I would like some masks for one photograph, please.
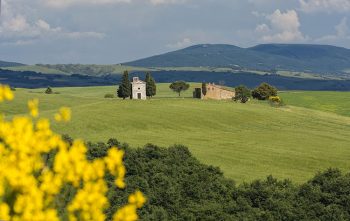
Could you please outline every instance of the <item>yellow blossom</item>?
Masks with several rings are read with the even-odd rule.
[[[71,112],[70,108],[66,107],[62,107],[56,115],[55,113],[55,120],[58,122],[62,122],[60,121],[66,122],[70,121],[71,117]]]
[[[9,206],[5,203],[0,203],[0,220],[9,220],[10,218],[9,214],[10,210]]]
[[[281,98],[278,96],[270,96],[269,99],[271,102],[280,103],[281,102]]]
[[[4,85],[0,84],[0,102],[5,101],[3,100],[7,100],[9,101],[13,100],[14,96],[12,92],[10,87],[8,85]]]
[[[125,188],[124,178],[126,171],[123,161],[124,152],[115,147],[110,149],[106,157],[88,162],[86,155],[87,149],[83,141],[75,140],[71,146],[62,140],[61,136],[53,132],[50,127],[49,119],[39,119],[34,123],[31,117],[18,116],[10,120],[0,117],[0,220],[15,221],[47,221],[59,221],[59,215],[54,202],[63,187],[68,184],[72,185],[76,188],[77,193],[65,208],[68,212],[67,217],[72,221],[77,220],[82,221],[87,220],[102,221],[106,218],[104,212],[108,205],[108,200],[106,196],[108,188],[104,180],[106,169],[115,177],[115,185],[120,188]],[[129,196],[128,204],[118,210],[114,216],[114,220],[127,221],[138,220],[137,209],[142,207],[146,200],[142,193],[138,191]],[[13,99],[13,94],[9,87],[0,85],[0,101]],[[71,114],[69,108],[61,108],[59,112],[55,117],[57,121],[69,121]],[[35,99],[28,102],[28,106],[32,117],[37,117],[39,112],[38,107],[39,100]],[[43,155],[55,152],[52,166],[48,166]],[[3,197],[10,194],[11,198]]]
[[[141,208],[144,204],[146,201],[146,199],[142,193],[143,192],[137,191],[135,193],[129,196],[128,201],[131,205],[132,204],[136,205],[137,208]]]
[[[37,117],[39,114],[39,108],[38,110],[39,101],[38,99],[35,99],[28,101],[28,106],[30,113],[31,116],[33,117]]]
[[[131,204],[131,205],[124,206],[123,208],[119,209],[115,215],[114,214],[113,221],[134,221],[138,220],[138,216],[136,210],[137,209],[135,205]]]

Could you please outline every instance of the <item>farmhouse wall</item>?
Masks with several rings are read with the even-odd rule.
[[[201,88],[196,88],[194,94],[194,98],[208,99],[223,100],[227,99],[231,99],[235,96],[235,92],[224,88],[221,86],[209,83],[208,85],[207,83],[207,90],[206,95],[203,94]],[[201,96],[197,96],[199,95],[199,91],[201,91]]]

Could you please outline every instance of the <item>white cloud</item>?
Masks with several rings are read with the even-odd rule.
[[[337,36],[342,37],[344,37],[348,35],[349,33],[349,28],[347,22],[347,18],[345,18],[347,17],[343,18],[341,22],[336,26],[335,27],[337,34]]]
[[[257,26],[255,30],[257,33],[267,33],[271,31],[268,25],[264,24],[261,24]]]
[[[90,38],[103,38],[105,34],[96,32],[74,32],[68,31],[61,27],[52,27],[48,22],[43,19],[39,19],[35,21],[29,21],[25,16],[21,14],[16,12],[10,4],[6,1],[4,1],[4,5],[1,17],[0,30],[0,40],[2,40],[2,44],[19,45],[25,45],[33,43],[37,40],[42,39],[69,38],[67,39]]]
[[[104,33],[94,32],[65,32],[61,34],[62,37],[67,38],[75,39],[88,38],[94,38],[101,39],[105,37],[105,35]]]
[[[72,5],[85,4],[97,4],[95,5],[102,4],[106,4],[125,3],[129,3],[133,0],[41,0],[43,3],[50,7],[58,8],[62,8],[67,7]]]
[[[173,44],[169,44],[165,46],[169,47],[167,48],[178,49],[182,48],[187,47],[193,44],[192,40],[189,38],[185,38]]]
[[[34,24],[30,24],[25,17],[21,15],[17,15],[16,17],[6,19],[0,27],[0,37],[11,38],[32,38],[30,39],[37,38],[53,37],[60,38],[71,38],[75,39],[82,38],[103,38],[105,34],[96,32],[73,32],[67,31],[60,27],[52,28],[45,20],[41,19],[37,20]]]
[[[271,14],[266,16],[266,19],[269,21],[269,25],[264,23],[257,26],[255,30],[257,34],[262,34],[261,39],[266,42],[299,42],[307,40],[307,39],[300,30],[300,23],[298,15],[295,10],[291,10],[284,12],[279,11],[281,10],[277,10]]]
[[[74,5],[102,5],[111,4],[130,3],[134,3],[147,2],[153,5],[177,4],[181,4],[186,2],[189,0],[41,0],[44,4],[50,7],[57,8],[63,8],[68,7]]]
[[[324,11],[329,12],[335,11],[336,12],[349,12],[350,10],[350,0],[299,0],[301,8],[301,10],[308,13]]]
[[[50,29],[51,31],[51,28],[49,24],[45,21],[41,19],[39,19],[36,23],[37,27],[43,30],[49,31]]]
[[[187,0],[150,0],[150,3],[154,5],[169,4],[182,4],[187,2]]]
[[[337,32],[333,35],[327,35],[315,40],[317,42],[325,42],[329,43],[342,40],[350,40],[350,30],[347,22],[347,18],[343,18],[339,24],[335,26],[335,31]]]

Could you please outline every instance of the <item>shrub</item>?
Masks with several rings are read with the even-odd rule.
[[[125,187],[124,178],[126,172],[123,162],[124,151],[115,147],[110,148],[104,157],[92,160],[88,160],[86,155],[87,149],[86,145],[80,140],[71,141],[71,145],[63,140],[61,136],[51,131],[49,119],[39,119],[38,99],[28,102],[30,116],[17,116],[10,120],[0,117],[0,220],[48,220],[52,221],[65,220],[93,220],[102,221],[106,219],[105,210],[109,208],[107,195],[109,185],[114,189]],[[117,210],[112,217],[114,221],[129,220],[137,220],[137,210],[145,203],[145,199],[140,190],[128,196],[128,204]],[[0,101],[12,100],[14,96],[9,87],[0,85]],[[65,122],[70,120],[70,109],[63,107],[55,116],[56,121]],[[108,185],[104,179],[107,175],[112,177]]]
[[[278,96],[270,96],[269,98],[269,102],[271,106],[280,107],[278,106],[283,106],[284,104],[283,100]]]
[[[251,96],[251,92],[246,86],[242,85],[241,85],[235,88],[235,97],[233,98],[235,102],[240,101],[241,103],[245,103],[248,102]]]
[[[110,93],[106,93],[108,94],[105,94],[104,98],[115,98],[115,95]]]
[[[49,87],[45,90],[45,94],[53,94],[53,91],[51,87]]]
[[[256,88],[252,91],[252,95],[254,99],[262,100],[266,100],[270,97],[273,96],[277,96],[277,89],[274,87],[266,83],[262,83],[261,85]]]

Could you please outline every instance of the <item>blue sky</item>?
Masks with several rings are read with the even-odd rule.
[[[174,0],[25,0],[2,0],[2,10],[0,30],[0,60],[16,61],[29,64],[40,63],[85,63],[114,64],[162,53],[201,43],[220,43],[231,44],[243,47],[248,47],[263,43],[295,43],[328,44],[350,48],[350,0]]]

